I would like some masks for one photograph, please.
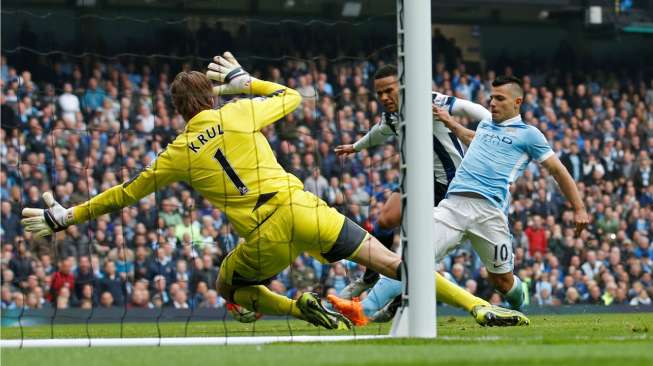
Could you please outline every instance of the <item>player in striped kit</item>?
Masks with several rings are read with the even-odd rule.
[[[387,142],[389,138],[397,136],[398,122],[398,93],[399,87],[396,67],[392,65],[386,65],[377,71],[374,82],[377,95],[386,110],[382,115],[382,119],[380,123],[372,127],[368,133],[354,144],[338,146],[335,151],[339,156],[361,151]],[[463,146],[459,140],[441,121],[433,119],[433,137],[434,151],[433,158],[434,180],[434,207],[438,204],[444,197],[457,168],[460,164],[464,155]],[[384,206],[372,233],[388,247],[392,247],[393,229],[399,226],[401,218],[400,199],[400,194],[398,189],[390,195]],[[483,106],[467,101],[433,91],[432,97],[433,105],[438,107],[445,108],[453,115],[467,118],[474,121],[490,118],[490,113]],[[378,278],[378,274],[368,270],[363,278],[358,279],[343,290],[339,297],[349,299],[359,295],[368,288],[372,287]]]

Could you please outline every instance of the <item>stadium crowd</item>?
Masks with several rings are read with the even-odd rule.
[[[186,123],[172,108],[168,89],[177,69],[164,61],[146,61],[55,58],[35,72],[1,56],[2,127],[0,131],[1,171],[2,308],[134,307],[216,308],[225,304],[213,287],[222,259],[242,242],[223,213],[195,194],[190,186],[177,182],[143,199],[136,205],[83,225],[72,226],[48,239],[33,239],[21,231],[20,219],[22,207],[45,207],[38,193],[51,190],[66,208],[127,180],[153,161]],[[593,220],[590,227],[574,238],[573,214],[552,178],[534,163],[511,189],[513,200],[510,215],[516,271],[525,284],[531,305],[590,304],[651,305],[653,260],[653,82],[600,71],[566,78],[563,74],[534,73],[522,76],[526,93],[522,114],[525,121],[540,128],[576,181]],[[373,228],[382,203],[399,181],[397,145],[391,143],[339,159],[333,147],[354,142],[380,120],[380,106],[372,89],[372,73],[383,61],[372,59],[336,61],[316,56],[314,63],[293,58],[253,67],[252,75],[294,87],[304,96],[302,105],[285,119],[263,130],[282,165],[304,182],[305,187],[367,229]],[[364,270],[348,260],[325,265],[303,255],[268,285],[274,291],[295,298],[304,290],[339,291]],[[435,61],[433,89],[486,105],[495,71],[473,73],[451,52]],[[503,300],[489,285],[486,270],[468,245],[455,251],[439,264],[439,270],[455,283],[496,304]],[[500,73],[514,73],[508,66]],[[445,38],[441,44],[453,48]]]

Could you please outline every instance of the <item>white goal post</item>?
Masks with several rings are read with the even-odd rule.
[[[431,98],[432,69],[431,54],[431,11],[430,0],[397,0],[398,67],[400,87],[400,133],[402,208],[401,233],[405,265],[402,269],[404,288],[404,301],[394,320],[391,335],[402,337],[434,338],[436,334],[433,229],[432,213],[434,196],[433,189],[434,184],[432,158],[433,152]]]

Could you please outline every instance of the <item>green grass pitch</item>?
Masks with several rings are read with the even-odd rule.
[[[220,365],[288,366],[295,365],[413,365],[424,364],[457,365],[545,365],[550,366],[573,365],[617,365],[622,366],[653,365],[653,313],[623,314],[543,315],[531,317],[532,326],[519,328],[481,328],[469,317],[439,317],[438,322],[438,338],[434,340],[392,339],[322,343],[287,343],[252,346],[200,346],[97,348],[1,349],[1,362],[3,366],[24,365],[157,365],[161,366]],[[254,324],[240,324],[232,321],[222,322],[163,323],[158,331],[153,323],[125,324],[123,330],[124,337],[156,337],[159,331],[163,337],[194,336],[242,336],[265,335],[289,335],[289,327],[294,335],[316,335],[353,334],[345,331],[339,332],[320,330],[300,321],[262,320]],[[88,330],[92,337],[120,337],[120,326],[115,324],[90,324]],[[71,337],[86,337],[86,327],[82,325],[55,325],[54,336],[58,338]],[[24,338],[47,338],[51,336],[49,326],[24,327]],[[356,328],[356,334],[388,334],[389,324]],[[2,328],[2,339],[17,339],[20,335],[18,328]]]

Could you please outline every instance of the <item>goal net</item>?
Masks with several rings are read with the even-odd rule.
[[[173,105],[170,86],[179,71],[197,70],[203,73],[213,56],[230,49],[250,75],[293,88],[303,97],[300,105],[252,135],[251,146],[222,146],[214,167],[199,167],[181,159],[170,165],[180,179],[163,181],[154,173],[153,193],[139,197],[133,204],[40,240],[23,231],[17,222],[3,231],[3,339],[4,346],[220,344],[247,344],[254,342],[354,339],[388,335],[389,323],[374,323],[344,331],[328,331],[286,314],[260,316],[229,307],[215,284],[222,267],[238,247],[249,246],[254,262],[263,263],[269,253],[283,253],[284,266],[271,277],[259,269],[253,279],[273,293],[297,300],[305,291],[325,296],[341,293],[346,286],[363,277],[366,268],[347,259],[329,260],[311,255],[301,217],[330,206],[367,231],[374,234],[383,204],[400,183],[401,160],[395,137],[343,157],[334,153],[337,146],[358,142],[372,127],[382,122],[383,108],[375,96],[373,74],[385,64],[397,63],[396,12],[361,20],[324,21],[315,19],[235,19],[216,15],[175,17],[163,11],[160,16],[124,16],[117,12],[32,11],[3,8],[3,21],[25,25],[16,44],[3,46],[3,80],[12,109],[2,120],[2,205],[19,217],[22,207],[44,207],[39,193],[50,191],[65,208],[80,204],[117,185],[126,188],[156,168],[187,127],[187,120]],[[214,201],[198,192],[203,174],[214,174],[220,191],[246,198],[253,173],[261,180],[278,170],[270,161],[244,161],[238,158],[267,145],[288,175],[284,184],[301,184],[316,200],[294,204],[301,206],[286,228],[290,236],[272,240],[262,227],[276,210],[286,210],[291,205],[288,200],[275,198],[276,191],[258,191],[248,224],[234,221],[242,208],[237,198]],[[47,34],[46,29],[69,21],[84,28],[92,20],[94,28],[79,36],[86,46],[82,52],[66,42],[57,31]],[[239,130],[206,129],[203,139],[187,142],[187,158],[217,134],[243,133]],[[215,97],[213,108],[219,112],[251,96]],[[321,241],[332,228],[316,222],[314,246],[329,245]],[[385,230],[391,244],[399,245],[399,230]],[[106,208],[90,204],[89,215]]]

